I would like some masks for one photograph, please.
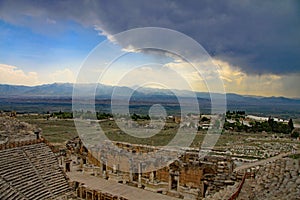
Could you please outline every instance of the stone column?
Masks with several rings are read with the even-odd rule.
[[[179,173],[177,177],[176,175],[177,179],[177,187],[176,191],[179,191],[180,185],[180,178]]]
[[[76,156],[74,156],[74,159],[77,166],[78,163],[78,157]]]
[[[171,191],[172,187],[172,176],[173,175],[169,174],[169,183],[168,181],[169,189],[167,190]]]
[[[113,164],[113,173],[116,174],[117,172],[117,168],[116,164]]]
[[[107,172],[105,171],[103,171],[102,175],[105,180],[107,177]]]
[[[129,182],[132,182],[133,180],[132,168],[130,168],[129,173]]]
[[[103,173],[103,164],[101,160],[100,163],[100,168],[99,173],[102,177]]]
[[[150,174],[149,181],[150,179],[150,183],[154,183],[154,173],[153,170]]]
[[[133,160],[129,159],[129,182],[133,182],[133,170],[132,161]]]
[[[83,187],[81,186],[77,189],[79,189],[80,197],[81,198],[83,198]]]
[[[80,167],[82,170],[83,166],[83,159],[81,157],[80,162]]]
[[[94,176],[98,176],[98,167],[93,166],[93,172]]]
[[[142,187],[142,166],[141,168],[142,163],[139,163],[138,168],[138,187]]]
[[[105,164],[105,173],[106,171],[105,175],[106,173],[105,178],[108,178],[108,174],[109,176],[108,171],[108,161],[106,159]]]
[[[62,166],[63,166],[63,156],[60,156],[59,159],[59,165]]]

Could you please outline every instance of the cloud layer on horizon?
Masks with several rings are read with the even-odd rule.
[[[113,34],[133,28],[151,26],[169,28],[182,32],[196,40],[215,58],[239,67],[241,71],[250,74],[291,74],[300,72],[300,2],[296,0],[238,1],[231,0],[227,1],[210,1],[206,0],[196,1],[161,1],[157,0],[151,1],[116,1],[112,2],[104,1],[77,1],[69,0],[53,2],[49,1],[16,1],[2,0],[0,4],[0,18],[10,23],[25,26],[30,26],[33,30],[46,34],[52,31],[52,26],[60,27],[54,31],[63,30],[65,21],[72,20],[85,26],[97,28],[109,38]]]
[[[59,83],[67,83],[65,82],[74,83],[76,79],[74,72],[67,68],[61,69],[63,70],[58,70],[46,75],[41,75],[40,73],[33,71],[27,73],[21,69],[16,66],[6,65],[8,64],[1,64],[0,62],[0,80],[1,80],[0,84],[19,85],[23,85],[32,86],[50,83],[56,82]]]
[[[26,73],[22,70],[17,68],[16,66],[12,66],[4,64],[0,64],[0,79],[2,84],[9,84],[22,85],[20,84],[27,85],[35,85],[40,83],[38,76],[39,75],[35,72],[30,72]]]

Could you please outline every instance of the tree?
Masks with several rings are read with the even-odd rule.
[[[201,118],[201,122],[206,122],[210,121],[210,119],[204,116],[204,117]]]
[[[291,118],[288,123],[288,127],[289,125],[291,132],[294,128],[293,120]]]
[[[292,138],[298,138],[299,136],[299,132],[294,131],[291,135]]]
[[[276,123],[272,117],[270,116],[268,120],[268,123],[271,128],[272,131],[277,132],[275,131]]]

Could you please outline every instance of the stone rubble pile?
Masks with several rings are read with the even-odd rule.
[[[237,189],[239,184],[237,181],[233,186],[229,186],[211,195],[206,196],[208,197],[203,198],[203,200],[225,200],[223,199],[227,200]]]
[[[261,200],[272,199],[276,200],[281,199],[296,200],[300,200],[300,159],[283,158],[275,161],[271,163],[268,163],[260,169],[256,176],[254,180],[247,180],[244,185],[238,199],[242,200],[254,199]]]
[[[233,168],[233,166],[227,165],[229,164],[223,161],[217,161],[217,168],[215,176],[211,177],[211,179],[207,178],[206,180],[207,180],[212,183],[209,191],[207,191],[208,196],[209,195],[214,194],[219,191],[225,188],[227,190],[226,188],[232,188],[232,184],[233,185],[236,183],[235,180],[232,180],[232,176],[230,175]]]
[[[0,119],[0,143],[4,143],[8,141],[9,140],[11,141],[20,139],[24,140],[28,140],[36,138],[35,137],[34,132],[36,128],[32,125],[25,122],[22,122],[15,118],[6,116],[1,116]]]
[[[261,159],[263,159],[275,156],[283,152],[289,152],[296,148],[295,144],[286,143],[278,142],[271,142],[260,144],[262,143],[258,142],[253,145],[254,146],[237,145],[230,149],[228,151],[231,156],[249,156]]]

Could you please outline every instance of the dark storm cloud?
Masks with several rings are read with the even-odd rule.
[[[279,74],[284,74],[300,72],[300,2],[297,0],[269,0],[263,1],[259,0],[245,1],[232,0],[226,1],[214,1],[206,0],[184,1],[155,0],[149,1],[130,0],[126,1],[75,1],[71,0],[67,1],[11,1],[7,0],[0,3],[0,17],[5,20],[11,23],[20,24],[38,29],[43,29],[40,19],[52,19],[58,22],[65,20],[74,20],[79,23],[86,26],[92,26],[97,25],[107,35],[113,34],[133,28],[149,26],[155,26],[173,29],[182,32],[196,40],[214,57],[228,62],[232,65],[239,66],[244,72],[258,74],[270,73]],[[28,17],[37,19],[35,24],[27,20]]]

